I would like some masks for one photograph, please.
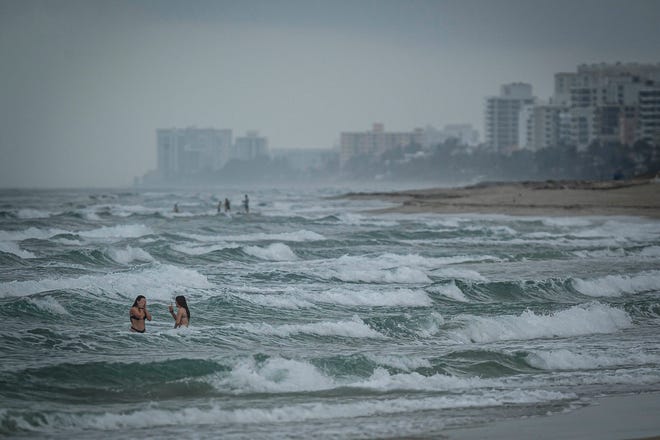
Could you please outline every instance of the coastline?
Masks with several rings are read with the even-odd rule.
[[[450,440],[469,440],[486,438],[495,440],[514,439],[599,439],[603,440],[646,439],[660,439],[660,420],[657,416],[660,412],[660,392],[653,392],[644,394],[612,396],[597,398],[586,406],[567,412],[543,416],[495,421],[474,427],[449,429],[442,434]]]
[[[369,211],[376,214],[383,213],[499,214],[522,216],[636,216],[655,218],[660,218],[660,179],[638,179],[623,181],[557,181],[535,182],[503,182],[483,183],[472,186],[457,188],[438,188],[390,192],[350,193],[341,197],[355,200],[366,199],[377,199],[399,204],[399,206]]]

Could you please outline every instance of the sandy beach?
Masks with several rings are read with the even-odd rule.
[[[351,193],[344,196],[353,199],[379,199],[400,204],[395,207],[380,210],[376,212],[421,213],[425,212],[442,213],[470,213],[542,216],[622,215],[660,218],[660,181],[656,179],[593,182],[581,181],[507,182],[484,183],[472,186],[459,188],[441,188],[392,192]]]
[[[500,421],[485,424],[480,426],[445,431],[446,438],[456,440],[490,439],[494,440],[515,439],[538,439],[542,440],[581,439],[617,440],[630,439],[660,439],[660,422],[658,418],[660,411],[660,393],[649,393],[647,394],[616,396],[597,399],[589,405],[569,412],[552,415]]]

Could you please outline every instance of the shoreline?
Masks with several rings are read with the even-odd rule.
[[[567,439],[610,439],[614,440],[635,439],[660,439],[660,420],[657,416],[660,412],[660,391],[641,394],[598,397],[585,406],[571,411],[541,416],[493,421],[484,423],[477,426],[448,429],[443,433],[443,437],[453,440],[491,439],[495,440],[514,439]]]
[[[638,179],[623,181],[586,181],[502,182],[483,183],[467,187],[453,188],[437,188],[391,192],[349,193],[340,197],[355,200],[364,200],[377,199],[399,204],[399,206],[369,211],[374,214],[390,213],[495,214],[522,216],[633,216],[660,218],[660,179]]]

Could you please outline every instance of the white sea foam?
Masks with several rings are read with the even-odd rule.
[[[311,308],[315,306],[314,303],[290,294],[257,294],[233,293],[233,296],[237,297],[245,301],[262,306],[272,308],[292,309]]]
[[[21,219],[36,219],[47,218],[51,216],[51,213],[46,211],[35,209],[25,208],[17,211],[16,216]]]
[[[240,362],[232,368],[231,374],[213,383],[218,389],[227,390],[233,390],[237,392],[292,392],[325,390],[334,388],[336,384],[331,378],[325,375],[314,366],[307,362],[276,357],[269,359],[262,363],[255,362],[252,358]]]
[[[234,292],[233,295],[247,301],[264,306],[291,309],[314,307],[318,304],[327,304],[347,306],[382,307],[427,307],[432,305],[432,301],[424,291],[403,288],[399,289],[370,289],[362,287],[358,289],[352,289],[337,287],[319,292],[309,292],[302,288],[290,287],[269,291],[263,288],[245,289],[246,293],[240,293]]]
[[[204,245],[198,246],[194,246],[183,244],[172,245],[170,246],[173,250],[190,255],[202,255],[221,250],[228,249],[235,249],[240,248],[240,245],[233,243],[223,243],[225,244]]]
[[[338,216],[339,222],[341,224],[356,226],[369,226],[390,227],[397,226],[398,222],[394,221],[381,219],[370,216],[365,216],[361,214],[353,213],[343,213]]]
[[[471,408],[492,407],[513,404],[525,404],[546,402],[576,398],[575,394],[538,390],[514,390],[505,392],[496,392],[486,391],[475,394],[466,394],[431,397],[363,399],[340,403],[328,403],[320,401],[267,408],[254,407],[234,409],[227,409],[223,406],[214,404],[202,407],[189,407],[174,410],[155,407],[146,408],[132,411],[92,413],[50,412],[41,415],[37,426],[30,420],[14,413],[10,416],[5,416],[19,429],[26,431],[56,431],[62,429],[100,430],[139,429],[175,425],[217,425],[288,423],[335,419],[342,420],[379,415],[396,414],[456,408]]]
[[[264,247],[254,246],[247,246],[243,248],[243,251],[248,254],[264,260],[279,261],[289,261],[296,260],[297,257],[290,247],[282,243],[272,243],[269,245]]]
[[[574,279],[572,283],[575,289],[585,295],[596,297],[610,297],[619,296],[626,294],[650,291],[660,291],[660,270],[628,276],[622,275],[610,275],[603,277],[589,280],[579,279]]]
[[[643,353],[627,351],[614,354],[613,355],[600,353],[579,353],[565,349],[556,349],[558,350],[539,351],[535,351],[526,355],[526,361],[535,368],[546,370],[581,370],[596,369],[604,367],[609,367],[633,365],[646,364],[656,364],[660,363],[660,356]]]
[[[412,269],[408,267],[398,267],[392,270],[376,269],[364,269],[357,267],[351,267],[350,266],[340,268],[335,271],[335,276],[342,281],[355,282],[380,283],[393,283],[402,284],[411,283],[415,284],[431,282],[430,278],[423,272],[417,269]]]
[[[307,295],[304,297],[319,302],[349,306],[390,307],[427,307],[432,305],[432,301],[424,291],[403,288],[401,289],[382,289],[377,290],[357,289],[333,288],[328,291],[312,295]]]
[[[0,230],[0,242],[19,241],[31,239],[47,239],[56,235],[70,233],[72,232],[59,229],[43,229],[32,227],[29,228],[24,230],[10,231]]]
[[[507,315],[488,317],[469,315],[462,315],[453,320],[463,325],[460,329],[453,330],[448,333],[449,338],[461,343],[476,342],[491,342],[503,340],[519,340],[543,338],[566,337],[588,334],[603,333],[612,333],[632,326],[632,321],[630,317],[625,311],[602,304],[594,302],[587,304],[574,306],[568,309],[546,315],[538,314],[528,310],[517,316],[513,315]]]
[[[153,234],[153,231],[147,226],[139,224],[132,224],[128,225],[120,225],[108,227],[106,226],[96,229],[76,232],[77,234],[85,238],[100,239],[129,238],[141,237],[141,236]]]
[[[312,334],[322,336],[335,336],[357,338],[384,338],[385,336],[374,330],[366,324],[358,317],[354,316],[351,320],[341,321],[326,321],[303,324],[291,324],[273,325],[266,323],[252,323],[230,324],[229,328],[236,328],[259,334],[273,335],[283,337],[299,334]]]
[[[0,242],[0,252],[9,253],[24,259],[32,258],[36,258],[36,255],[26,250],[20,248],[18,244],[14,242]]]
[[[100,275],[86,275],[76,278],[49,278],[36,281],[13,281],[0,284],[0,298],[27,296],[42,292],[54,290],[82,290],[98,295],[118,297],[133,297],[138,294],[147,294],[150,299],[169,301],[174,294],[191,289],[205,289],[214,287],[204,275],[192,270],[169,265],[158,265],[154,267],[135,271],[117,272]]]
[[[444,268],[434,271],[433,274],[438,277],[454,280],[456,279],[472,281],[485,282],[489,280],[476,271],[468,269],[450,267],[448,268]]]
[[[379,355],[367,353],[363,356],[369,360],[377,364],[396,368],[405,371],[410,371],[419,368],[431,368],[432,366],[428,359],[401,355]]]
[[[46,297],[30,298],[27,299],[29,302],[39,309],[47,312],[52,314],[61,315],[69,315],[69,312],[57,301],[53,297],[47,296]]]
[[[469,300],[464,294],[458,286],[456,286],[455,281],[453,280],[448,283],[428,288],[427,291],[432,293],[436,293],[444,296],[450,299],[461,302],[469,302]]]
[[[420,336],[426,338],[430,337],[438,333],[441,326],[445,324],[445,319],[440,313],[436,312],[432,312],[424,317],[419,323],[418,328],[415,332]]]
[[[193,234],[180,234],[181,236],[202,242],[218,242],[237,241],[241,242],[246,241],[286,241],[293,242],[314,241],[325,240],[325,237],[320,234],[306,230],[300,230],[295,232],[275,233],[271,234],[263,233],[245,234],[228,236]]]
[[[649,246],[642,249],[639,254],[644,257],[660,257],[660,246]]]
[[[128,245],[125,249],[121,249],[111,248],[107,251],[108,256],[118,263],[122,264],[126,264],[130,263],[134,261],[140,261],[153,262],[154,258],[147,252],[139,248],[134,248]]]

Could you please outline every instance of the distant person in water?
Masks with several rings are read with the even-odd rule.
[[[175,203],[174,206],[173,211],[174,213],[178,213],[180,212],[179,210],[178,203]]]
[[[144,295],[138,295],[135,300],[131,308],[129,313],[131,325],[130,330],[131,332],[144,333],[145,331],[145,319],[151,321],[152,317],[148,311],[146,307],[146,299]]]
[[[228,198],[225,198],[224,201],[224,207],[225,213],[231,212],[230,211],[230,202]]]
[[[249,199],[247,194],[246,193],[243,202],[243,206],[246,214],[249,213]]]
[[[169,311],[175,322],[174,328],[178,328],[182,326],[188,327],[189,323],[190,315],[189,309],[185,297],[181,295],[175,298],[177,309],[178,309],[176,314],[174,313],[173,306],[169,304]]]
[[[222,203],[223,202],[219,201],[217,207],[217,212],[218,214],[221,213],[222,209]]]

